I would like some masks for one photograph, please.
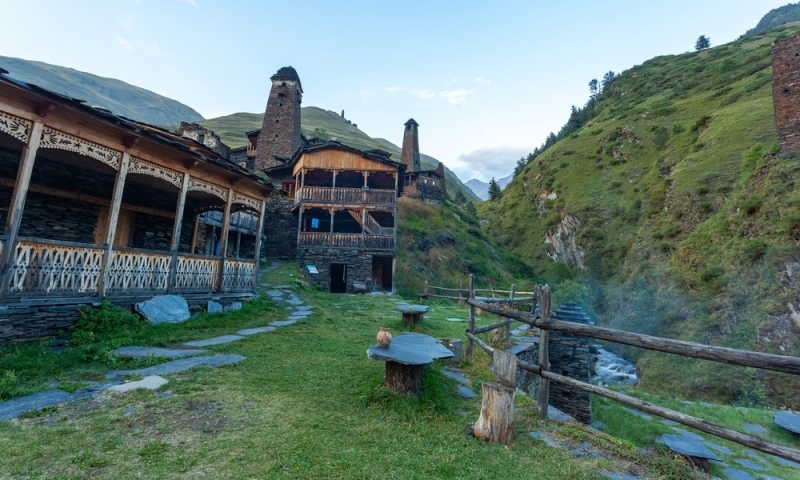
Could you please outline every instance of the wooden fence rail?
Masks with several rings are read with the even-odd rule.
[[[537,288],[541,317],[507,308],[503,308],[475,299],[474,280],[470,275],[470,295],[466,302],[470,305],[470,317],[468,330],[467,356],[472,356],[475,343],[492,357],[495,350],[475,335],[497,328],[506,327],[515,320],[540,329],[539,350],[539,366],[522,361],[517,362],[518,367],[539,376],[541,380],[538,393],[539,415],[546,419],[549,393],[548,382],[553,381],[567,385],[582,391],[602,396],[645,412],[665,418],[730,441],[795,462],[800,462],[800,450],[789,448],[752,435],[739,432],[722,426],[601,387],[560,375],[549,371],[547,334],[549,330],[616,342],[652,350],[735,365],[758,368],[792,374],[800,375],[800,358],[732,349],[638,334],[596,326],[554,320],[550,319],[550,290],[546,285]],[[502,320],[493,324],[476,328],[474,321],[476,308],[501,316]]]

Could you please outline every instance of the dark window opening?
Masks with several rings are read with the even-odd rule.
[[[334,263],[330,265],[330,273],[331,277],[330,288],[330,293],[346,293],[347,286],[346,271],[346,264],[338,264]]]
[[[374,256],[372,260],[372,280],[375,288],[381,290],[392,290],[392,281],[393,261],[392,257],[382,257]]]

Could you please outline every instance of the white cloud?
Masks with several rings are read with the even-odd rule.
[[[196,8],[198,8],[198,5],[196,4],[196,0],[182,0],[183,2]]]
[[[115,36],[116,41],[124,48],[126,49],[130,52],[134,52],[134,48],[133,47],[126,39],[122,37],[117,35],[118,36]]]
[[[409,90],[409,93],[414,96],[424,99],[430,99],[435,97],[436,93],[433,91],[429,89],[425,89],[421,90]]]
[[[492,178],[498,180],[511,174],[520,158],[525,156],[532,151],[534,147],[490,147],[459,155],[456,161],[447,163],[463,182],[475,178],[487,182]]]
[[[475,89],[457,89],[455,90],[446,90],[440,93],[439,95],[444,98],[452,105],[458,105],[462,103],[466,100],[467,96],[471,95],[475,93]]]
[[[479,84],[481,85],[488,86],[492,84],[491,80],[487,79],[486,78],[481,76],[481,77],[476,78],[474,81]]]

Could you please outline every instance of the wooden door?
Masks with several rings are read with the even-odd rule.
[[[129,245],[130,237],[132,228],[133,212],[126,210],[120,210],[117,223],[114,240],[114,246],[119,247],[125,247]],[[97,223],[95,229],[95,243],[101,245],[105,243],[107,234],[109,215],[109,207],[100,207]]]

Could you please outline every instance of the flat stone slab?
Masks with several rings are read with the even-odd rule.
[[[757,480],[753,476],[746,472],[731,467],[723,469],[723,473],[728,480]]]
[[[310,311],[315,307],[312,305],[304,305],[296,307],[296,310],[301,311]]]
[[[182,345],[190,347],[204,347],[228,343],[240,340],[244,337],[237,335],[222,335],[224,336],[215,337],[207,339],[187,342]]]
[[[207,304],[207,312],[210,314],[223,313],[223,309],[222,305],[217,302],[213,301],[208,301]]]
[[[556,408],[551,405],[548,405],[548,409],[547,413],[548,415],[548,419],[555,420],[561,422],[567,423],[572,422],[577,422],[574,418],[570,416]]]
[[[536,439],[541,441],[547,445],[551,447],[558,448],[561,446],[551,438],[544,432],[529,432],[528,435]]]
[[[230,305],[225,308],[225,311],[237,311],[242,309],[243,304],[240,302],[232,302]]]
[[[513,355],[517,355],[530,349],[537,345],[533,343],[519,343],[514,345],[504,350],[508,353]]]
[[[779,426],[796,434],[800,434],[800,415],[796,413],[787,411],[778,411],[774,413],[773,418],[774,422]]]
[[[143,376],[156,375],[167,375],[181,372],[201,366],[209,366],[216,367],[239,362],[245,359],[242,355],[234,354],[228,355],[204,356],[194,357],[176,360],[162,364],[135,370],[115,370],[106,374],[106,378],[112,379],[132,375],[139,375]]]
[[[111,351],[110,353],[122,358],[144,359],[152,357],[163,357],[173,359],[182,358],[205,354],[208,350],[200,349],[179,349],[152,347],[135,346],[129,346],[125,347],[121,347]]]
[[[462,373],[447,369],[442,369],[441,372],[445,376],[455,380],[463,385],[470,386],[472,382],[463,375]]]
[[[287,321],[297,322],[298,321],[303,320],[307,317],[303,316],[300,316],[292,315],[291,316],[287,318]]]
[[[764,466],[749,460],[745,459],[734,459],[734,461],[743,467],[752,470],[761,471],[765,470]]]
[[[686,456],[701,458],[718,461],[722,461],[722,459],[708,448],[703,441],[686,435],[674,434],[664,434],[657,438],[658,442],[662,443],[675,453]]]
[[[182,296],[176,295],[160,295],[143,302],[137,303],[135,307],[137,311],[153,324],[170,323],[180,323],[184,322],[190,318],[190,314],[187,302]]]
[[[129,382],[113,386],[108,388],[107,391],[114,393],[123,393],[138,389],[156,390],[169,382],[166,379],[158,375],[146,376],[141,380]]]
[[[395,337],[389,346],[385,348],[376,344],[370,347],[367,351],[368,358],[376,360],[390,361],[406,365],[424,365],[429,364],[438,359],[450,358],[454,356],[452,352],[441,344],[437,342],[435,338],[422,334],[410,332],[406,332]]]
[[[298,322],[297,321],[300,319],[295,319],[293,320],[292,318],[282,321],[275,321],[270,324],[270,326],[279,327],[291,325]]]
[[[260,327],[245,329],[238,331],[237,335],[247,336],[256,334],[260,333],[264,333],[273,331],[277,329],[277,327],[271,326],[267,326],[265,327]]]
[[[11,420],[26,412],[54,406],[69,401],[73,395],[64,391],[56,389],[25,396],[0,403],[0,420]]]
[[[416,305],[402,304],[397,306],[394,310],[401,313],[406,314],[411,314],[426,313],[430,310],[428,306],[420,305]]]
[[[759,425],[750,423],[743,423],[743,428],[747,431],[751,433],[758,434],[764,434],[768,431],[765,428]]]
[[[472,399],[476,397],[477,395],[472,389],[467,387],[467,386],[462,385],[458,385],[457,387],[457,391],[462,398],[467,399]]]
[[[637,410],[625,407],[622,408],[631,414],[641,419],[649,421],[652,420],[652,416],[643,412],[641,412]]]
[[[297,310],[291,314],[291,316],[302,317],[306,317],[311,315],[315,312],[308,310]]]
[[[770,459],[774,462],[782,466],[784,466],[796,468],[800,468],[800,463],[795,462],[779,457],[771,455],[770,454]]]
[[[729,449],[725,447],[708,441],[704,441],[704,444],[709,448],[713,450],[718,453],[725,455],[731,455],[732,451]]]
[[[641,477],[631,475],[612,472],[602,472],[600,473],[610,480],[641,480]]]
[[[452,322],[466,322],[467,320],[459,318],[446,318],[447,321]]]
[[[280,290],[276,290],[272,289],[274,290],[269,290],[265,293],[268,295],[272,297],[283,297],[284,292]]]
[[[296,297],[295,297],[287,299],[286,301],[291,305],[296,306],[300,306],[304,305],[304,302]]]

